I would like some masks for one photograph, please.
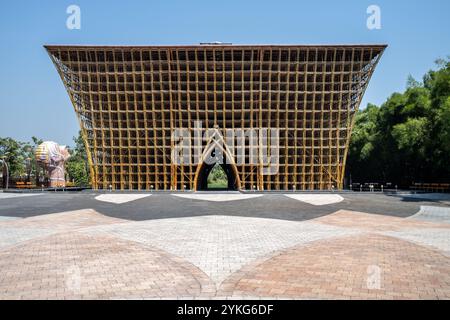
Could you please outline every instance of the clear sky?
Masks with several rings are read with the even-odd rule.
[[[389,45],[374,75],[364,98],[363,107],[369,102],[380,105],[392,92],[404,90],[409,73],[420,80],[423,74],[434,66],[434,60],[450,56],[450,0],[370,0],[346,0],[288,1],[240,0],[206,1],[182,0],[148,1],[52,0],[19,0],[11,1],[1,0],[0,8],[0,137],[10,136],[28,142],[33,135],[62,144],[73,145],[72,138],[78,131],[78,124],[68,96],[58,75],[43,47],[44,44],[197,44],[201,42],[219,41],[237,44],[330,44],[385,43]],[[67,8],[71,3],[81,7],[81,30],[70,30],[66,28]],[[370,30],[366,27],[367,7],[374,4],[381,8],[381,30]]]

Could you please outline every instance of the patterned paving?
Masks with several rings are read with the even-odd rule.
[[[296,200],[308,203],[317,206],[332,204],[341,202],[345,199],[341,196],[336,194],[292,194],[294,195],[285,194],[285,196],[290,198]]]
[[[340,210],[332,214],[321,217],[313,221],[329,225],[354,229],[363,230],[367,232],[388,231],[392,231],[417,228],[417,229],[440,228],[448,229],[450,233],[450,225],[441,223],[425,222],[419,221],[412,219],[407,219],[396,217],[364,213],[365,212],[356,212],[344,210]]]
[[[404,241],[398,241],[389,237],[371,234],[340,238],[329,241],[319,241],[308,246],[298,246],[285,251],[271,259],[255,263],[246,267],[235,274],[222,286],[220,294],[227,296],[261,296],[283,298],[326,299],[450,299],[450,261],[438,252]]]
[[[208,215],[134,221],[106,216],[92,209],[84,209],[40,215],[19,219],[0,219],[0,299],[106,299],[139,298],[150,299],[173,298],[279,298],[314,299],[450,299],[450,226],[446,217],[448,208],[424,205],[419,213],[409,218],[353,211],[344,209],[318,216],[313,214],[315,206],[304,206],[298,201],[298,213],[311,218],[301,221],[221,214],[221,205],[210,202]],[[117,207],[128,210],[130,204],[163,199],[156,196],[126,202]],[[260,197],[241,202],[257,201]],[[339,204],[345,207],[347,199]],[[11,208],[8,201],[4,207]]]
[[[449,229],[442,229],[434,228],[432,229],[414,229],[398,231],[384,232],[383,234],[417,243],[421,245],[425,245],[433,247],[450,256],[450,234]]]
[[[110,194],[103,194],[95,197],[96,200],[106,202],[117,204],[121,204],[149,197],[152,194],[127,194],[114,193]]]
[[[16,217],[0,216],[0,222],[5,221],[10,221],[18,219],[22,219],[17,217]]]
[[[15,245],[28,240],[49,236],[56,233],[97,225],[106,225],[113,223],[124,222],[119,219],[106,217],[97,213],[92,210],[78,210],[80,211],[67,212],[33,217],[25,219],[6,219],[0,221],[0,249],[6,247]]]
[[[174,193],[156,192],[151,194],[138,192],[130,193],[64,192],[52,193],[48,192],[41,195],[25,197],[0,199],[0,216],[7,217],[19,217],[23,218],[58,212],[92,209],[106,216],[138,221],[158,219],[200,216],[216,214],[231,216],[237,216],[263,218],[292,221],[300,221],[309,220],[341,210],[347,210],[402,217],[408,217],[418,212],[421,206],[445,206],[440,203],[432,201],[412,200],[393,195],[377,193],[348,193],[334,194],[312,193],[288,193],[289,198],[282,193],[259,193],[255,192],[245,193],[232,192],[222,193]],[[295,195],[305,200],[322,205],[316,205],[303,201],[295,200]],[[329,202],[330,196],[337,200]]]
[[[177,258],[155,249],[140,246],[135,243],[112,237],[90,236],[77,233],[62,233],[0,252],[0,298],[5,299],[105,299],[141,298],[184,297],[199,296],[202,289],[208,289],[208,279],[192,266]]]
[[[183,258],[199,268],[209,276],[212,281],[219,285],[223,280],[246,264],[255,259],[294,245],[303,244],[322,239],[353,234],[358,231],[308,222],[290,222],[267,219],[221,216],[205,216],[197,217],[138,222],[90,228],[86,231],[90,234],[106,233],[153,247],[157,247],[172,254]]]
[[[11,246],[29,240],[49,235],[54,233],[53,229],[41,228],[38,229],[30,227],[26,228],[8,227],[2,226],[0,229],[1,234],[0,241],[0,248]]]
[[[122,223],[127,221],[125,220],[108,217],[100,214],[91,209],[81,210],[58,213],[36,216],[24,219],[19,219],[2,222],[0,224],[0,228],[7,228],[14,227],[26,229],[30,228],[51,229],[56,232],[59,231],[66,231],[100,225],[107,225],[115,223]]]
[[[228,192],[226,193],[205,193],[183,194],[172,194],[172,196],[178,197],[186,199],[207,201],[222,202],[244,200],[262,197],[262,194],[257,195],[253,195],[237,193]]]
[[[0,200],[3,199],[16,198],[29,197],[34,196],[38,196],[42,194],[36,193],[8,193],[0,192]]]
[[[441,223],[450,223],[450,207],[446,207],[426,206],[421,206],[421,208],[419,212],[415,215],[410,218],[414,219]]]

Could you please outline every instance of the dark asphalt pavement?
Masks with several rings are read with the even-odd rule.
[[[25,217],[90,208],[105,215],[130,220],[144,220],[207,215],[223,215],[253,217],[298,221],[312,219],[335,212],[341,209],[393,216],[406,217],[414,214],[419,211],[421,205],[427,205],[442,206],[441,202],[425,201],[398,196],[368,193],[341,193],[345,200],[340,203],[321,206],[315,206],[285,197],[283,194],[268,193],[258,198],[234,201],[220,202],[186,199],[174,196],[169,193],[153,193],[152,196],[122,204],[116,204],[99,201],[94,198],[101,193],[83,191],[85,192],[69,192],[45,193],[41,195],[0,199],[0,216]]]

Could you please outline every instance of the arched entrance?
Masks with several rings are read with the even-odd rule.
[[[227,177],[228,185],[227,190],[240,190],[240,181],[238,171],[234,159],[227,146],[224,142],[223,137],[217,128],[208,141],[200,160],[200,163],[198,164],[194,180],[194,187],[196,191],[208,191],[208,176],[216,164],[220,165],[224,171]]]
[[[196,190],[199,191],[208,191],[221,189],[223,188],[213,187],[208,183],[208,178],[212,170],[216,164],[212,164],[208,164],[204,163],[201,168],[198,176]],[[221,166],[226,175],[227,185],[222,189],[231,190],[238,190],[239,188],[231,165],[227,164],[217,164]]]

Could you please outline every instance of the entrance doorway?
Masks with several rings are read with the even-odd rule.
[[[210,137],[202,155],[200,163],[199,163],[195,174],[194,183],[195,191],[228,190],[240,190],[240,181],[238,171],[232,155],[229,151],[228,147],[224,141],[223,137],[218,128],[215,128],[213,133]]]
[[[213,154],[212,155],[217,161],[212,163],[208,163],[204,162],[198,165],[200,166],[197,172],[197,180],[196,191],[205,191],[226,190],[228,191],[239,190],[239,183],[236,171],[232,164],[227,163],[225,154],[223,153],[217,156]],[[218,156],[222,156],[222,161],[217,160]]]
[[[236,177],[232,168],[231,164],[221,164],[217,163],[213,164],[208,164],[204,163],[200,169],[197,181],[197,191],[210,191],[225,190],[229,191],[238,190]]]
[[[207,186],[208,190],[219,190],[228,189],[228,179],[226,174],[223,168],[219,164],[215,164],[212,168],[208,175],[207,180]]]

